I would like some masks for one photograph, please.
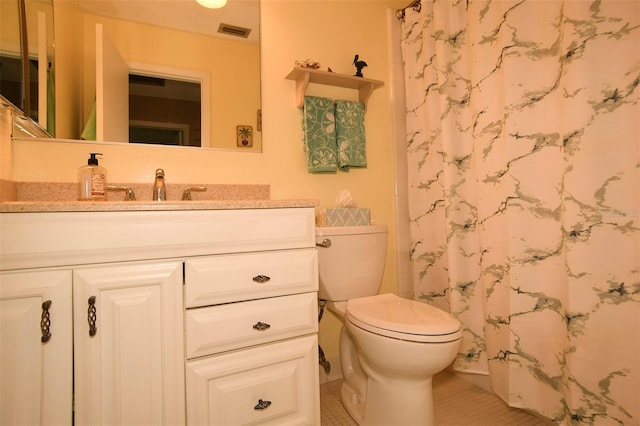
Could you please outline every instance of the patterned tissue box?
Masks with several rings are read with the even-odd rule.
[[[370,225],[370,208],[327,208],[326,213],[326,218],[327,226],[331,227],[340,226],[365,226]]]

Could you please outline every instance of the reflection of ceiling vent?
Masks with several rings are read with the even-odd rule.
[[[223,23],[221,23],[218,29],[219,33],[240,37],[247,38],[252,29],[230,25]]]

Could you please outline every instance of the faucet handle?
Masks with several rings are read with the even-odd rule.
[[[125,191],[125,196],[124,201],[134,201],[136,200],[134,192],[130,187],[122,186],[107,185],[106,189],[112,191]]]
[[[182,197],[182,201],[187,201],[192,200],[191,193],[191,191],[198,191],[203,192],[201,191],[206,191],[206,187],[204,186],[195,186],[193,187],[187,187],[184,191]]]

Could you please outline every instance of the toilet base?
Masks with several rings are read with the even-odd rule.
[[[341,401],[349,415],[361,426],[431,426],[435,425],[433,409],[432,379],[410,383],[379,383],[369,380],[367,388],[367,400],[362,400],[359,394],[347,383],[343,382],[341,389]],[[385,389],[394,389],[394,393],[389,393]]]
[[[361,426],[364,414],[365,402],[357,392],[347,383],[343,381],[341,388],[341,400],[343,405],[350,416]]]
[[[363,330],[346,320],[345,328],[341,334],[340,348],[344,380],[341,392],[342,402],[348,412],[360,426],[407,426],[411,425],[434,426],[432,381],[433,375],[443,370],[454,360],[460,343],[459,339],[453,341],[434,344],[393,339]]]

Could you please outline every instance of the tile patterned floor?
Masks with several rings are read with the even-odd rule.
[[[434,400],[436,425],[441,426],[549,426],[555,423],[522,410],[508,407],[500,398],[445,370],[434,377]],[[321,385],[321,426],[358,426],[342,406],[339,395],[341,380],[335,380]]]

